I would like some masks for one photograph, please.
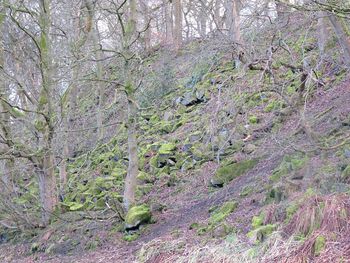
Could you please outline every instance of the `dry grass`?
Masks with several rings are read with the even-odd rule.
[[[322,263],[331,262],[335,263],[340,262],[345,263],[350,261],[350,200],[349,195],[343,194],[341,195],[317,196],[308,197],[299,208],[290,221],[285,227],[283,232],[274,232],[264,243],[253,246],[243,241],[237,236],[230,236],[224,241],[207,240],[205,244],[190,244],[185,239],[169,240],[162,239],[154,240],[144,245],[139,254],[137,262],[158,263],[247,263],[263,262],[294,263],[318,262]],[[315,255],[315,244],[318,237],[323,237],[326,241],[319,255]],[[274,221],[276,220],[272,215],[276,208],[275,206],[271,206],[268,210],[268,221]],[[307,237],[298,241],[294,237],[298,235],[303,235]],[[288,233],[288,238],[284,237]]]

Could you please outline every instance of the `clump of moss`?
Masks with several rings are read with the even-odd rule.
[[[308,159],[304,154],[302,154],[296,153],[298,154],[290,155],[286,155],[283,159],[279,167],[274,170],[272,176],[271,174],[270,179],[274,182],[275,182],[279,181],[282,177],[287,175],[300,169],[305,165]]]
[[[291,205],[289,205],[286,209],[286,223],[288,223],[296,212],[297,212],[300,206],[300,204],[296,202],[292,202]]]
[[[238,204],[236,201],[231,201],[224,203],[222,206],[213,211],[209,220],[209,225],[216,225],[224,220],[237,208]]]
[[[166,144],[162,144],[158,151],[159,154],[170,154],[174,151],[176,150],[176,145],[173,143],[168,143]]]
[[[314,246],[314,254],[315,256],[319,256],[325,247],[326,245],[326,238],[324,236],[320,235],[316,238]]]
[[[132,229],[137,227],[141,224],[150,222],[151,218],[151,213],[150,208],[146,205],[142,205],[138,206],[135,206],[130,209],[127,214],[125,218],[126,229]]]
[[[237,163],[226,165],[221,166],[217,171],[215,175],[211,180],[212,184],[223,184],[227,183],[240,176],[251,169],[256,165],[258,161],[255,159],[251,159],[253,160],[248,160]]]
[[[274,100],[268,104],[265,108],[264,111],[267,112],[271,112],[273,111],[283,109],[281,108],[285,107],[285,105],[282,101]]]
[[[254,216],[252,219],[252,225],[253,229],[256,229],[260,227],[264,224],[264,219],[265,217],[263,213],[262,213],[258,216]]]
[[[254,230],[253,230],[246,235],[252,240],[250,241],[252,241],[257,244],[258,243],[262,242],[273,232],[277,229],[277,226],[275,225],[269,224],[267,225],[261,226]]]
[[[131,242],[137,240],[139,236],[139,234],[135,233],[132,234],[124,235],[123,238],[124,241]]]
[[[249,117],[249,123],[252,124],[257,124],[259,121],[258,117],[254,115],[253,115]]]
[[[251,194],[253,191],[254,190],[252,186],[245,186],[242,190],[240,194],[241,197],[245,197]]]

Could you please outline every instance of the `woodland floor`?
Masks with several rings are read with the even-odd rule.
[[[223,188],[212,191],[208,186],[209,179],[217,167],[215,163],[211,162],[204,164],[203,169],[198,173],[182,174],[181,183],[175,187],[165,187],[162,191],[150,194],[147,198],[157,199],[170,208],[154,216],[158,222],[149,226],[136,241],[132,242],[121,241],[117,235],[114,242],[105,244],[95,250],[85,251],[71,255],[48,255],[44,253],[37,253],[33,255],[28,255],[28,244],[16,245],[0,245],[0,262],[20,262],[24,263],[37,262],[96,262],[135,262],[137,253],[145,243],[154,242],[165,244],[170,240],[175,240],[179,238],[186,240],[187,246],[200,243],[202,237],[196,235],[195,230],[189,230],[189,224],[204,221],[209,217],[208,211],[210,207],[221,204],[225,201],[234,199],[239,200],[239,207],[228,219],[239,231],[243,240],[250,227],[251,218],[259,212],[262,206],[259,201],[263,199],[265,195],[264,188],[272,172],[278,165],[283,155],[292,149],[292,145],[303,145],[303,136],[293,138],[293,141],[288,141],[298,128],[298,115],[291,115],[278,133],[273,135],[266,133],[260,140],[256,155],[262,157],[257,166],[246,174],[238,178]],[[307,107],[308,116],[315,116],[329,109],[330,114],[337,118],[349,115],[350,111],[350,80],[330,90],[316,94]],[[243,187],[251,184],[255,189],[255,193],[245,198],[238,196]],[[325,121],[317,125],[317,132],[321,133],[330,128],[329,123]],[[161,253],[148,262],[163,262],[167,255]],[[311,165],[317,165],[320,161],[320,156],[314,156]]]

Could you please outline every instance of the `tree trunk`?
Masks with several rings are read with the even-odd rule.
[[[174,31],[175,47],[178,48],[181,46],[182,42],[182,31],[183,27],[182,10],[182,5],[181,0],[173,0],[174,4]]]
[[[0,104],[0,134],[4,139],[10,138],[11,134],[9,123],[10,121],[10,115],[7,111],[7,106],[1,99]],[[14,163],[13,159],[5,159],[4,162],[4,170],[2,171],[2,175],[1,179],[5,185],[5,189],[3,189],[4,193],[7,194],[11,193],[13,175]],[[0,39],[1,43],[0,44],[0,67],[3,69],[5,65],[4,39],[4,19],[0,19],[0,35],[1,33]],[[6,83],[8,82],[6,80],[1,73],[0,86],[0,96],[7,97],[7,92],[8,88]],[[4,147],[6,151],[8,147],[0,143],[0,148]],[[4,16],[3,10],[1,10],[0,13],[1,16]]]
[[[52,151],[48,150],[42,164],[42,166],[40,169],[36,169],[38,175],[39,183],[40,198],[42,206],[42,223],[45,227],[48,225],[53,212],[56,205],[58,201],[56,196],[57,188],[56,190],[55,166],[54,157]]]
[[[207,15],[208,17],[207,10],[206,1],[204,0],[200,2],[200,13],[199,11],[200,17],[199,16],[200,26],[200,34],[201,38],[205,38],[207,33]]]
[[[173,25],[172,10],[171,5],[168,0],[164,0],[163,2],[164,6],[165,27],[166,34],[165,43],[166,45],[170,45],[173,44]]]
[[[239,12],[240,10],[238,2],[238,0],[226,0],[226,6],[225,4],[226,13],[225,22],[228,33],[229,40],[234,43],[241,44],[242,44],[240,25],[240,16]]]
[[[143,11],[144,21],[144,28],[146,29],[144,38],[144,42],[145,50],[148,51],[150,50],[151,46],[151,38],[152,30],[150,22],[151,22],[150,14],[149,9],[148,2],[146,1],[141,1],[141,7]]]
[[[216,26],[216,29],[220,31],[222,30],[225,22],[220,13],[220,11],[222,7],[222,1],[220,0],[216,0],[214,8],[214,15],[213,19]]]
[[[124,206],[127,212],[131,206],[135,203],[135,193],[137,185],[138,166],[137,143],[136,120],[137,109],[134,103],[134,99],[132,94],[128,94],[128,121],[127,125],[128,131],[128,151],[129,159],[127,175],[125,181],[124,202]]]
[[[327,14],[325,12],[321,11],[319,12],[318,13],[318,26],[317,24],[318,32],[318,45],[320,52],[322,58],[325,52],[325,49],[327,38],[328,33],[327,30],[325,18]]]
[[[52,142],[54,131],[53,123],[52,94],[53,85],[52,72],[52,62],[51,51],[50,30],[51,25],[50,14],[50,0],[40,1],[40,26],[41,30],[40,41],[40,65],[42,81],[42,86],[39,100],[38,111],[42,113],[45,116],[43,120],[39,120],[43,122],[43,128],[41,129],[42,135],[42,149],[43,155],[38,172],[39,185],[41,204],[42,202],[42,222],[44,226],[48,225],[52,213],[57,202],[57,194],[55,172],[55,162],[52,147]]]
[[[331,14],[329,14],[329,19],[332,25],[337,37],[338,41],[341,46],[343,50],[344,61],[348,68],[350,68],[350,43],[345,31],[344,30],[342,26],[337,19],[335,15]]]
[[[100,38],[97,23],[95,23],[95,26],[92,35],[94,48],[96,49],[95,54],[96,65],[97,69],[96,74],[97,82],[97,86],[96,93],[98,101],[97,110],[97,141],[101,142],[104,138],[103,117],[103,110],[105,98],[105,89],[104,85],[105,84],[100,81],[103,77],[103,66],[101,60],[103,56],[102,52],[100,49]]]
[[[127,175],[125,179],[125,186],[123,200],[125,210],[128,211],[130,207],[134,204],[135,200],[135,193],[137,184],[138,166],[137,143],[137,133],[136,129],[137,119],[137,108],[135,102],[135,87],[133,84],[133,77],[131,69],[131,65],[132,57],[130,48],[130,44],[132,39],[136,32],[136,4],[135,0],[130,0],[129,5],[130,14],[128,23],[127,28],[129,29],[125,32],[123,49],[125,60],[125,65],[124,67],[126,79],[125,92],[126,92],[128,107],[128,117],[127,121],[128,137],[128,152],[129,158]]]

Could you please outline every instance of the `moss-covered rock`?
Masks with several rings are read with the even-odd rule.
[[[234,227],[225,223],[223,223],[216,226],[210,231],[213,238],[223,238],[235,231]]]
[[[238,202],[234,201],[229,201],[225,203],[220,207],[213,211],[210,217],[209,221],[209,225],[216,225],[226,219],[238,206]]]
[[[283,156],[284,157],[278,168],[275,169],[270,177],[270,180],[274,182],[278,182],[281,178],[290,174],[291,175],[302,168],[306,164],[308,160],[307,156],[301,153],[295,153],[297,154]]]
[[[265,217],[263,213],[262,213],[258,216],[254,216],[252,219],[252,225],[253,229],[256,229],[262,226],[264,222],[264,217]]]
[[[256,165],[258,161],[255,159],[251,159],[253,160],[248,160],[237,163],[221,166],[217,171],[215,175],[211,180],[210,182],[212,186],[219,186],[229,182],[245,173],[251,169]]]
[[[153,183],[155,182],[155,177],[145,172],[142,171],[138,173],[137,179],[142,183],[146,183],[144,184]]]
[[[254,230],[253,230],[246,235],[250,238],[250,239],[252,242],[257,243],[263,242],[269,235],[277,229],[277,226],[275,225],[270,224],[268,225],[261,226]]]
[[[159,154],[169,154],[173,153],[176,149],[176,144],[172,143],[165,143],[167,144],[162,144],[158,151]]]
[[[150,208],[146,205],[141,205],[139,206],[135,206],[130,209],[127,214],[125,218],[125,226],[126,230],[130,230],[138,228],[141,224],[144,224],[150,222],[151,218],[151,213]]]

